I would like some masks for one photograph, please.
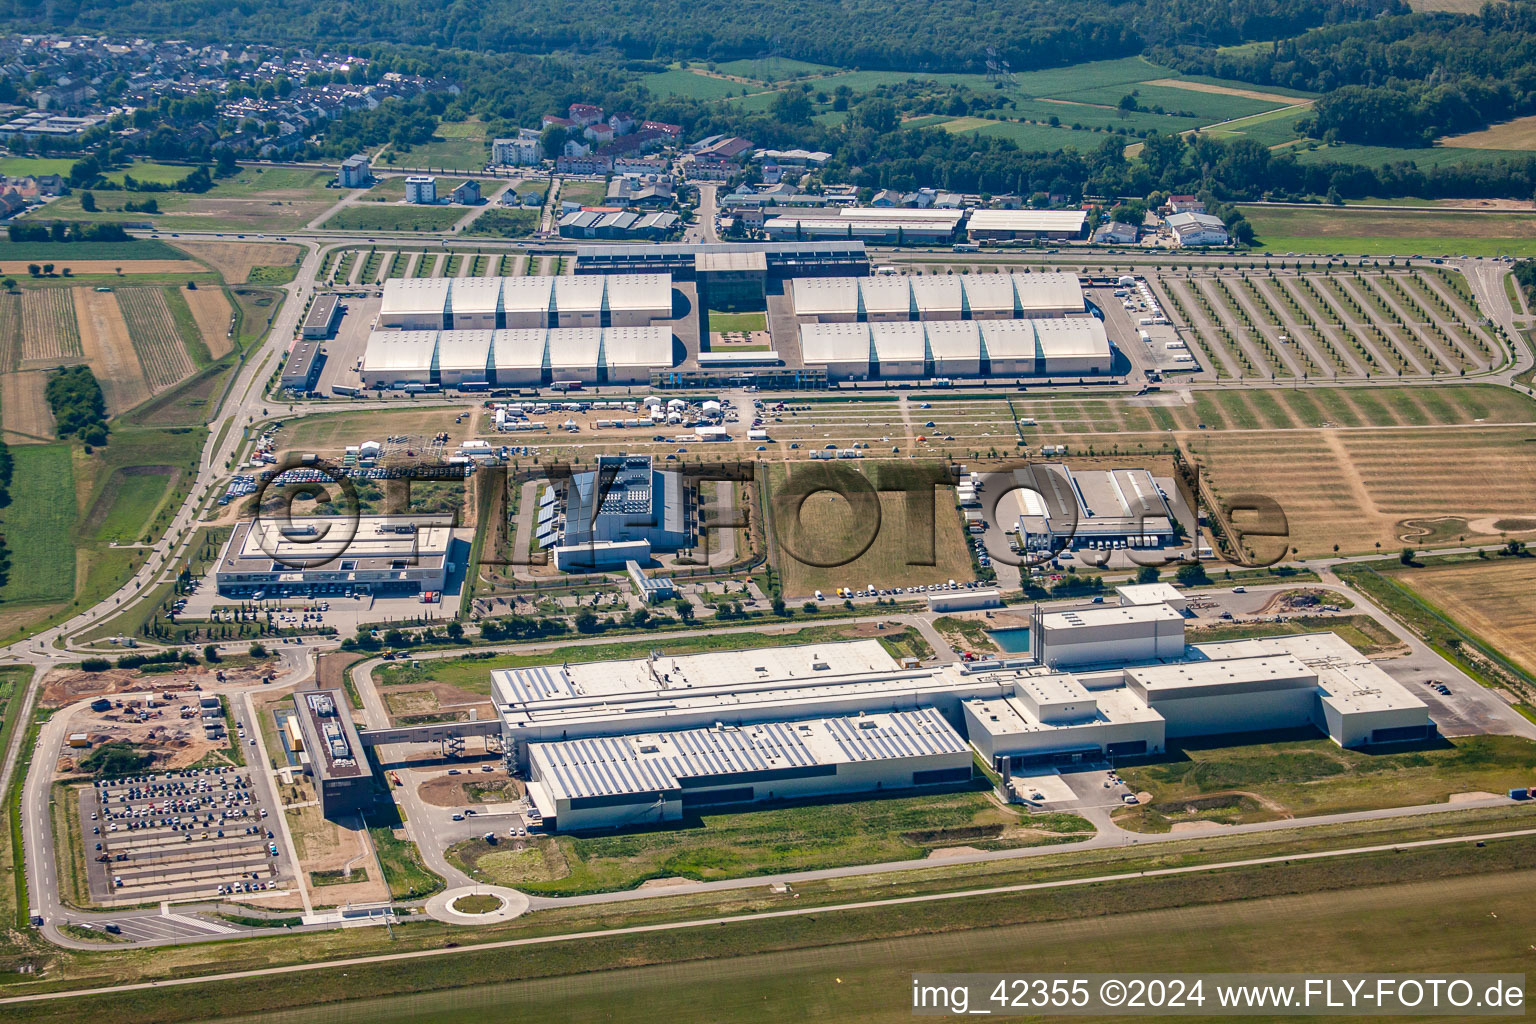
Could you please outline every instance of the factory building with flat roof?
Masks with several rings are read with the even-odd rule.
[[[280,383],[282,389],[297,395],[308,394],[314,390],[326,359],[326,352],[322,341],[317,339],[302,339],[296,343],[284,362]]]
[[[423,591],[444,591],[458,555],[451,516],[318,516],[287,519],[259,518],[237,523],[220,555],[214,575],[220,595],[244,598],[350,592],[380,594],[411,594]]]
[[[349,703],[340,689],[308,689],[293,692],[294,713],[289,723],[296,722],[299,740],[299,759],[312,779],[322,815],[331,821],[354,813],[369,806],[372,796],[372,779],[361,740],[348,711]]]
[[[617,827],[674,819],[691,809],[815,794],[912,788],[965,781],[966,745],[999,770],[1161,753],[1168,738],[1315,727],[1344,747],[1429,740],[1437,732],[1426,705],[1374,663],[1330,632],[1185,646],[1182,615],[1163,605],[1161,618],[1145,607],[1107,611],[1140,613],[1090,623],[1116,659],[1068,668],[1027,656],[903,669],[874,639],[843,642],[500,670],[492,672],[491,688],[509,758],[529,773],[529,795],[551,826],[563,830]],[[1157,621],[1157,642],[1146,645],[1141,625]],[[1051,635],[1045,645],[1048,660],[1064,650]],[[1079,613],[1096,616],[1107,609],[1093,605]],[[882,756],[852,756],[870,746]]]
[[[333,293],[322,293],[316,296],[304,320],[301,331],[303,337],[307,339],[327,339],[332,335],[340,319],[342,310],[340,297]]]
[[[967,235],[973,241],[997,241],[1046,238],[1061,240],[1076,240],[1086,236],[1087,212],[1083,210],[1028,210],[988,209],[972,211],[967,223]]]
[[[526,386],[561,381],[575,381],[586,385],[647,383],[652,374],[674,366],[674,340],[667,326],[631,326],[497,329],[437,331],[371,331],[366,344],[360,375],[366,388],[391,389],[428,385],[468,388]]]
[[[849,380],[935,376],[1087,376],[1110,373],[1114,354],[1102,323],[1092,316],[1060,319],[1018,320],[865,322],[826,320],[799,324],[801,355],[804,365],[825,370],[830,379]]]
[[[561,528],[554,552],[557,567],[565,571],[588,571],[630,561],[649,561],[651,551],[674,551],[690,544],[692,535],[681,474],[674,471],[657,471],[650,456],[637,455],[598,456],[596,469],[572,474],[564,486]],[[643,544],[644,550],[625,546]]]
[[[440,279],[432,278],[391,278],[385,281],[378,325],[381,330],[486,330],[552,327],[636,327],[671,318],[673,309],[671,275],[664,273],[636,273],[608,276],[544,276]]]
[[[931,707],[876,714],[688,730],[530,744],[529,798],[561,831],[638,826],[677,820],[703,809],[726,805],[888,789],[911,789],[968,782],[972,773],[972,753],[955,729]]]
[[[1023,506],[1017,520],[1019,546],[1029,552],[1064,551],[1110,551],[1131,548],[1153,549],[1174,545],[1178,535],[1177,521],[1166,487],[1143,468],[1075,471],[1064,463],[1036,462],[1014,471],[1014,477],[1023,488],[1016,492]]]

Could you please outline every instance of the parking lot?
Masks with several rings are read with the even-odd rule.
[[[251,894],[279,888],[291,871],[283,864],[277,821],[245,767],[186,770],[105,780],[81,789],[80,812],[92,902],[100,904],[148,903],[162,900]]]

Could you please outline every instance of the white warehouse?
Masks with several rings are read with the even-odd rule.
[[[811,322],[831,322],[975,319],[979,320],[1038,319],[1083,314],[1087,308],[1078,275],[1054,271],[1034,273],[984,273],[957,275],[880,275],[858,278],[796,278],[790,287],[794,314]]]
[[[419,385],[439,385],[443,387],[523,386],[568,380],[586,385],[647,383],[652,372],[673,366],[674,340],[667,326],[636,327],[532,328],[489,330],[423,331],[374,331],[369,336],[361,368],[365,387],[387,389]]]
[[[379,327],[385,330],[485,330],[560,327],[643,327],[673,317],[671,274],[653,274],[549,276],[475,278],[389,278],[384,285]]]
[[[378,323],[381,329],[414,331],[447,329],[452,325],[448,312],[449,280],[432,278],[391,278],[385,281]]]
[[[1061,319],[912,322],[830,322],[802,323],[799,327],[802,362],[809,367],[823,368],[832,379],[897,378],[932,376],[1000,376],[1093,375],[1111,372],[1114,355],[1102,323],[1092,316]]]

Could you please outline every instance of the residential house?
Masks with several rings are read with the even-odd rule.
[[[482,200],[480,185],[478,181],[473,179],[467,179],[451,191],[450,196],[453,203],[464,205],[478,205]]]
[[[580,103],[572,103],[568,109],[568,115],[571,121],[582,127],[595,125],[604,120],[604,110],[599,106]]]

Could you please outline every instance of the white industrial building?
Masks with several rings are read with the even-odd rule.
[[[874,362],[881,376],[887,378],[913,378],[925,376],[928,360],[925,325],[918,322],[877,323],[870,326]]]
[[[637,327],[672,318],[672,276],[667,273],[640,274],[463,278],[391,278],[385,281],[378,327],[385,330],[486,330],[555,327]]]
[[[1073,317],[1057,319],[1034,319],[1026,322],[1034,324],[1037,346],[1036,357],[1040,364],[1036,372],[1052,374],[1087,375],[1111,372],[1112,358],[1107,333],[1102,322],[1094,317]]]
[[[1035,325],[1029,320],[979,320],[985,365],[993,375],[1006,376],[1030,375],[1036,372],[1038,349]]]
[[[371,333],[367,343],[361,368],[361,378],[365,386],[376,388],[394,388],[409,385],[425,385],[435,383],[438,330],[403,330]]]
[[[763,230],[769,239],[779,241],[855,240],[896,244],[945,242],[953,238],[963,217],[961,210],[939,209],[845,207],[838,209],[827,208],[787,211],[764,222]]]
[[[932,361],[933,375],[940,377],[973,376],[981,374],[981,336],[980,325],[973,321],[948,320],[944,321],[930,321],[923,324]]]
[[[455,567],[455,538],[451,516],[365,516],[357,518],[320,516],[247,520],[237,524],[220,556],[215,575],[219,594],[238,597],[279,596],[322,593],[413,593],[421,591],[443,591]]]
[[[500,277],[501,322],[497,325],[509,329],[544,328],[549,326],[553,309],[553,293],[554,277],[550,276]]]
[[[800,325],[800,341],[802,360],[806,366],[825,369],[829,377],[847,379],[866,377],[870,374],[872,349],[869,324],[824,322]]]
[[[676,820],[705,808],[751,802],[964,782],[970,778],[972,753],[960,735],[932,707],[886,713],[790,722],[763,722],[744,727],[722,726],[668,732],[530,744],[528,793],[536,806],[563,831],[634,826]]]
[[[607,314],[607,327],[642,327],[650,325],[654,320],[671,318],[672,313],[671,274],[623,274],[619,275],[587,275],[601,278],[606,288],[603,307]]]
[[[1180,612],[1185,611],[1189,605],[1185,593],[1168,583],[1157,582],[1146,584],[1121,584],[1114,589],[1120,605],[1124,606],[1164,604]]]
[[[597,381],[601,355],[603,329],[596,327],[571,327],[560,329],[558,335],[549,339],[546,361],[553,381]]]
[[[454,331],[495,330],[505,322],[501,304],[502,278],[464,278],[451,280],[451,321]]]
[[[530,775],[529,796],[551,826],[562,830],[619,827],[675,819],[691,808],[875,789],[898,791],[968,779],[966,744],[999,770],[1162,753],[1168,738],[1316,727],[1343,746],[1409,742],[1434,736],[1427,707],[1384,671],[1330,632],[1185,646],[1182,615],[1165,605],[1079,609],[1082,623],[1057,623],[1066,612],[1034,615],[1046,627],[1045,660],[1025,657],[904,669],[873,639],[797,646],[494,671],[491,686],[509,756]],[[1111,655],[1074,660],[1090,642]]]
[[[567,275],[555,278],[553,289],[555,320],[555,326],[566,328],[596,328],[602,326],[606,275]]]
[[[961,278],[953,275],[915,275],[906,278],[910,286],[913,307],[916,311],[915,319],[927,321],[963,319],[964,299]]]
[[[1036,659],[1053,668],[1174,658],[1182,653],[1184,646],[1184,617],[1180,612],[1163,604],[1122,606],[1101,605],[1083,609],[1037,614],[1031,626],[1030,640]]]
[[[537,385],[545,379],[548,330],[542,327],[498,330],[493,333],[492,350],[493,381],[501,385]]]
[[[530,328],[490,330],[418,331],[374,331],[368,336],[361,371],[364,387],[390,389],[416,385],[465,386],[525,386],[564,380],[586,385],[647,383],[652,372],[672,367],[675,342],[668,326],[638,327]]]
[[[792,282],[791,297],[795,315],[809,322],[868,322],[922,320],[994,320],[1055,318],[1085,313],[1086,305],[1078,275],[1065,272],[1035,273],[986,273],[959,275],[880,275],[858,278],[798,278]]]
[[[1082,210],[1065,210],[991,209],[972,211],[967,224],[967,234],[972,241],[996,241],[1022,239],[1047,238],[1067,240],[1084,238],[1088,214]]]
[[[1177,542],[1178,527],[1167,489],[1173,482],[1160,483],[1144,468],[1075,471],[1063,463],[1038,462],[1014,471],[1023,505],[1017,517],[1018,545],[1028,552],[1115,551],[1129,548],[1154,549],[1172,546]]]
[[[491,366],[491,350],[494,331],[488,330],[456,330],[440,332],[437,338],[437,353],[438,383],[445,387],[456,387],[466,384],[488,384],[492,381]]]
[[[824,368],[830,378],[896,377],[985,375],[998,376],[1089,375],[1109,373],[1114,355],[1101,322],[1090,316],[1064,319],[910,322],[815,322],[799,324],[802,361],[807,367]]]
[[[452,326],[447,314],[450,279],[424,278],[391,278],[385,281],[378,323],[379,327],[386,330],[441,330]]]
[[[669,328],[654,326],[614,327],[604,329],[602,347],[607,380],[611,384],[631,384],[648,383],[653,370],[669,367],[673,364],[673,338]]]

